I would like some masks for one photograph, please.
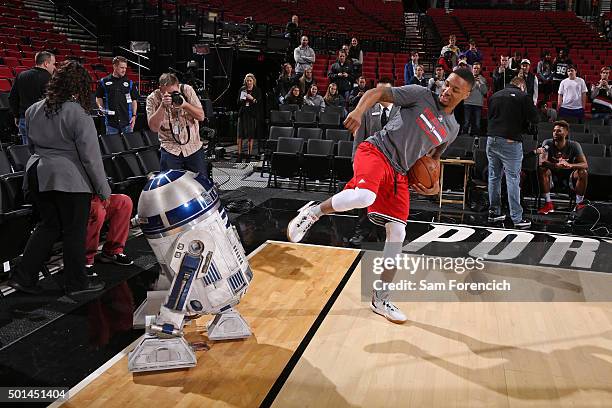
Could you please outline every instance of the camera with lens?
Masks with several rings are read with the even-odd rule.
[[[172,104],[178,106],[182,105],[184,101],[183,95],[178,91],[173,91],[171,94]]]

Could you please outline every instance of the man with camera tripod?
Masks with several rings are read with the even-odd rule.
[[[149,126],[151,130],[158,133],[161,146],[160,170],[164,171],[172,169],[184,169],[203,174],[208,176],[208,166],[199,133],[199,121],[203,121],[205,116],[200,101],[192,87],[186,84],[180,84],[177,77],[170,73],[163,73],[159,79],[159,88],[151,93],[146,99],[146,108]]]

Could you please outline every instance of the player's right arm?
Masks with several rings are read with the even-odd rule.
[[[366,111],[374,106],[377,102],[387,102],[394,103],[393,94],[390,87],[378,87],[366,91],[360,100],[357,106],[347,117],[344,122],[344,126],[353,134],[356,134],[361,125],[362,118]]]

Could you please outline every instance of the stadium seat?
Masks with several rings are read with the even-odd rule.
[[[278,177],[289,178],[298,178],[298,184],[297,188],[300,192],[302,183],[300,158],[304,139],[298,138],[290,138],[280,137],[278,140],[278,145],[276,150],[272,155],[271,166],[268,181],[268,188],[271,184],[272,178],[274,179],[274,186],[278,189]],[[302,130],[311,130],[313,129],[303,128]]]
[[[302,173],[304,189],[306,191],[308,186],[307,181],[310,180],[329,180],[329,190],[331,193],[333,177],[333,156],[334,142],[330,140],[320,140],[312,139],[307,141],[307,152],[303,155],[302,166]]]

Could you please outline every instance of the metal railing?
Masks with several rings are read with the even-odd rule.
[[[97,31],[96,25],[71,6],[68,4],[64,4],[58,5],[52,0],[48,0],[54,7],[55,14],[56,20],[58,13],[68,18],[69,22],[69,27],[70,29],[70,24],[74,23],[81,29],[96,41],[96,51],[99,52],[100,50],[100,43],[98,35],[94,31]],[[82,20],[80,21],[75,18],[75,15]],[[90,25],[88,29],[85,24]],[[64,9],[67,12],[63,12]],[[93,28],[93,31],[90,28]]]
[[[141,59],[148,61],[150,61],[150,58],[142,55],[138,53],[124,47],[120,46],[113,47],[134,56],[138,57],[138,62],[132,60],[126,57],[127,61],[133,65],[138,66],[138,88],[141,89],[141,69],[151,72],[151,68],[141,64]]]

